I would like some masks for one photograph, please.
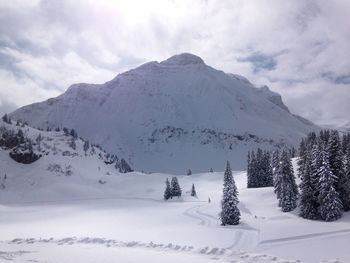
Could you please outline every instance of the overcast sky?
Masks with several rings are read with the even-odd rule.
[[[225,71],[242,75],[258,86],[267,85],[273,90],[279,92],[292,112],[299,114],[319,124],[340,124],[350,120],[350,1],[265,0],[215,1],[178,0],[174,1],[158,0],[137,1],[77,0],[49,0],[45,1],[31,0],[0,0],[0,113],[11,111],[17,107],[56,96],[65,91],[69,85],[79,82],[103,83],[111,79],[117,74],[151,60],[161,61],[177,53],[188,52],[198,55],[209,65]]]

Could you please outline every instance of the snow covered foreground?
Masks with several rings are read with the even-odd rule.
[[[350,233],[350,213],[345,213],[343,219],[332,223],[308,221],[298,217],[296,213],[283,213],[279,210],[272,188],[246,189],[246,172],[235,172],[234,176],[240,192],[242,220],[240,225],[232,227],[222,227],[218,219],[222,184],[222,173],[207,173],[188,176],[178,176],[184,195],[183,199],[166,202],[162,200],[165,178],[171,175],[134,173],[124,174],[112,173],[108,175],[82,169],[83,173],[77,173],[70,176],[56,176],[41,168],[44,162],[39,161],[30,165],[14,165],[13,161],[6,156],[6,152],[1,151],[1,167],[12,168],[6,188],[1,191],[0,220],[0,261],[30,262],[213,262],[281,262],[319,262],[326,260],[340,258],[326,262],[350,262],[350,254],[348,244]],[[190,197],[188,192],[193,182],[196,186],[198,198]],[[96,178],[104,180],[105,184],[98,183]],[[209,204],[208,197],[213,201]],[[16,182],[16,187],[10,183]]]
[[[300,262],[320,262],[324,260],[331,262],[350,262],[348,243],[350,235],[350,213],[345,213],[342,219],[331,223],[305,220],[297,216],[298,212],[282,213],[278,207],[272,188],[246,189],[246,172],[233,172],[240,194],[241,225],[221,227],[218,217],[222,187],[223,173],[219,172],[177,176],[183,191],[183,198],[164,201],[162,197],[165,186],[165,178],[173,176],[166,174],[146,174],[135,172],[121,175],[114,166],[106,164],[100,149],[96,148],[94,153],[83,151],[83,141],[76,139],[76,150],[68,146],[72,138],[60,132],[44,132],[25,126],[23,130],[25,136],[34,140],[40,132],[42,138],[41,147],[45,154],[37,161],[31,164],[18,164],[9,157],[9,150],[0,149],[0,262],[153,262],[224,262]],[[193,182],[199,198],[191,197],[189,192]],[[11,129],[20,129],[18,126],[2,124]],[[39,145],[33,145],[34,150]],[[207,203],[210,196],[211,203]]]

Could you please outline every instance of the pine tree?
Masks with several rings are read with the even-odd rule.
[[[178,182],[178,180],[176,176],[174,176],[173,178],[172,176],[171,185],[171,196],[174,197],[174,196],[179,197],[182,195],[182,191],[180,186]]]
[[[165,184],[166,184],[166,187],[164,193],[164,199],[167,200],[172,197],[171,192],[170,182],[169,181],[167,177]]]
[[[318,212],[318,201],[315,196],[315,187],[311,179],[311,171],[312,171],[311,167],[312,161],[311,153],[309,150],[305,155],[304,159],[303,168],[303,173],[298,175],[301,177],[300,190],[300,204],[299,202],[300,210],[300,216],[307,219],[319,219]]]
[[[318,171],[319,177],[318,187],[319,191],[319,197],[318,195],[320,205],[319,208],[321,219],[328,221],[334,221],[338,219],[342,216],[342,211],[343,207],[338,193],[335,188],[335,184],[338,178],[333,174],[329,164],[328,159],[327,152],[322,149],[319,153],[319,158],[321,162],[321,166],[320,166]]]
[[[211,169],[210,167],[210,171],[208,172],[213,173],[214,172],[212,167]]]
[[[337,179],[335,183],[335,187],[337,192],[338,192],[345,211],[350,210],[350,180],[346,175],[344,169],[342,150],[341,144],[339,136],[338,131],[331,131],[327,149],[329,161],[329,166],[333,174]]]
[[[272,165],[273,172],[276,171],[279,165],[280,160],[279,159],[279,150],[274,150],[276,151],[273,151],[272,157],[272,161],[271,165]]]
[[[303,175],[306,167],[304,166],[306,165],[307,151],[306,143],[304,139],[301,140],[299,147],[299,157],[297,161],[298,169],[298,174],[299,178],[302,178]]]
[[[280,197],[280,204],[283,212],[287,212],[291,211],[295,209],[297,205],[298,189],[295,180],[295,178],[292,165],[291,160],[288,153],[285,151],[283,151],[281,156],[281,160],[279,169],[280,185],[279,193]]]
[[[271,157],[269,152],[267,150],[264,154],[263,159],[263,165],[264,177],[264,181],[262,186],[264,187],[268,187],[273,186],[273,169],[271,163]]]
[[[77,132],[73,129],[71,129],[70,134],[75,140],[76,138],[77,140],[78,136]]]
[[[257,169],[258,168],[257,166],[258,164],[257,159],[255,155],[254,151],[252,151],[250,157],[250,161],[248,169],[247,187],[249,188],[253,188],[258,187]]]
[[[85,141],[84,144],[83,148],[85,153],[86,155],[86,153],[90,147],[89,141]]]
[[[251,180],[252,168],[251,169],[252,163],[251,158],[250,151],[248,151],[247,158],[247,187],[250,188],[252,183],[251,184]]]
[[[349,190],[350,190],[350,144],[347,149],[345,151],[344,160],[345,158],[344,176],[343,175],[344,185],[344,189]],[[350,199],[350,194],[343,196],[343,201],[342,199],[344,211],[349,211],[350,209],[349,205],[350,206],[348,201],[345,201]]]
[[[73,136],[70,141],[69,146],[74,150],[76,150],[76,144]]]
[[[281,200],[280,202],[281,196],[281,191],[282,193],[281,184],[282,170],[279,168],[281,167],[280,164],[279,152],[277,151],[275,151],[273,157],[273,161],[272,161],[274,168],[273,166],[274,191],[279,201],[279,206],[281,206]]]
[[[6,123],[10,122],[8,121],[8,117],[7,113],[5,113],[2,118],[2,120]]]
[[[194,184],[192,184],[191,191],[191,196],[196,197],[197,196]]]
[[[67,128],[65,127],[64,126],[63,131],[65,136],[68,136],[69,134],[69,132]]]
[[[191,169],[190,168],[187,173],[188,176],[193,174],[192,173]]]
[[[239,224],[240,214],[240,212],[237,206],[238,202],[238,192],[233,178],[232,173],[230,166],[230,163],[227,161],[226,169],[224,175],[223,194],[223,198],[221,203],[222,209],[220,216],[222,224],[223,225],[235,225]]]
[[[342,150],[343,154],[347,154],[348,149],[350,145],[350,133],[346,133],[348,134],[343,134],[342,141]]]

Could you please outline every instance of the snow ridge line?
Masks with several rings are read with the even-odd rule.
[[[264,254],[257,254],[238,251],[234,251],[230,249],[220,248],[215,247],[211,248],[207,246],[205,247],[196,248],[192,246],[183,245],[183,246],[170,243],[166,244],[154,243],[151,240],[149,243],[137,241],[133,241],[127,242],[123,241],[119,241],[112,239],[86,237],[82,238],[72,237],[65,237],[67,238],[57,239],[52,238],[46,239],[26,238],[16,238],[10,241],[3,241],[9,244],[13,244],[17,245],[24,244],[46,243],[60,245],[89,244],[93,244],[104,245],[108,247],[142,248],[149,249],[155,249],[161,251],[172,251],[176,252],[200,254],[205,256],[209,256],[215,259],[223,258],[230,262],[237,262],[231,260],[239,260],[239,262],[249,262],[253,263],[257,262],[262,263],[274,262],[279,263],[300,263],[300,260],[283,260],[276,257]]]

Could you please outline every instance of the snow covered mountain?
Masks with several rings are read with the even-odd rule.
[[[259,146],[268,149],[279,147],[296,145],[308,132],[319,129],[314,124],[298,116],[293,115],[283,103],[280,94],[270,91],[268,87],[256,88],[244,77],[219,71],[205,64],[202,59],[192,54],[184,53],[160,62],[150,62],[142,65],[137,68],[118,75],[112,80],[103,84],[74,84],[63,94],[55,98],[23,107],[10,114],[13,119],[25,121],[32,126],[43,128],[67,127],[76,129],[78,134],[94,143],[99,144],[108,151],[124,156],[134,169],[152,172],[167,172],[182,173],[190,168],[194,171],[206,171],[212,168],[216,169],[222,166],[222,162],[227,159],[231,161],[233,168],[238,169],[245,167],[246,152]]]

